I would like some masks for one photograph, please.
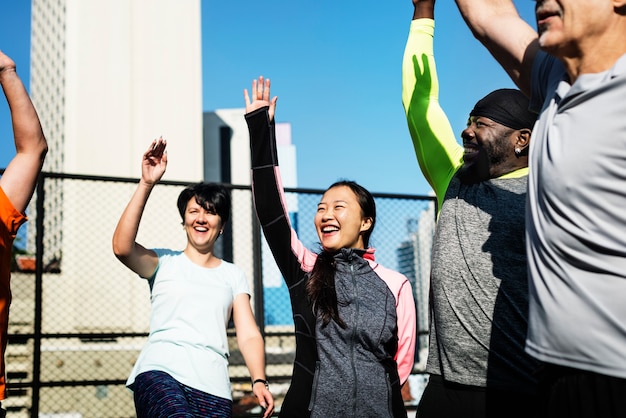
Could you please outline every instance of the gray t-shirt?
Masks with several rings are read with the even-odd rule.
[[[541,51],[534,62],[531,105],[541,112],[531,139],[529,187],[527,213],[527,238],[531,283],[527,351],[542,361],[619,377],[626,378],[626,55],[622,56],[610,70],[601,73],[581,75],[571,86],[561,63]]]
[[[528,289],[525,244],[524,212],[527,186],[527,176],[513,178],[499,178],[465,186],[454,176],[447,190],[439,217],[433,247],[431,281],[431,322],[427,371],[441,376],[447,381],[468,385],[534,393],[536,383],[533,375],[538,363],[523,350],[527,329]]]

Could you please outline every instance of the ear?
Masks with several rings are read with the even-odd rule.
[[[518,129],[517,134],[515,140],[515,144],[514,144],[516,148],[520,148],[522,150],[526,149],[528,147],[530,143],[531,133],[532,133],[530,129],[524,128],[519,130]]]
[[[360,232],[364,232],[369,230],[372,226],[372,218],[368,217],[366,217],[362,219],[361,224]]]

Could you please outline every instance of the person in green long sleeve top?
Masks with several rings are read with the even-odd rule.
[[[461,134],[462,144],[458,143],[438,99],[439,89],[433,51],[434,21],[434,0],[413,0],[414,14],[404,54],[402,77],[402,98],[410,133],[421,170],[438,198],[438,220],[433,245],[430,290],[430,323],[427,368],[429,382],[420,401],[417,412],[420,418],[443,417],[520,417],[535,416],[537,402],[535,373],[538,363],[524,351],[528,311],[527,259],[525,249],[524,219],[528,168],[528,148],[536,115],[528,110],[528,100],[519,90],[500,89],[490,93],[476,103]]]

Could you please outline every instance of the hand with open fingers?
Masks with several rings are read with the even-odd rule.
[[[251,93],[249,96],[248,90],[244,89],[245,108],[246,114],[265,106],[269,106],[269,112],[270,120],[274,119],[277,98],[276,96],[270,99],[270,78],[265,79],[262,75],[257,79],[253,80],[252,85]]]
[[[150,146],[143,155],[142,160],[142,181],[148,184],[154,184],[158,182],[165,172],[167,164],[167,154],[165,150],[168,142],[161,137],[152,142]]]

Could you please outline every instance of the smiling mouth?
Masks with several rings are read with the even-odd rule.
[[[479,151],[478,147],[475,144],[471,143],[465,143],[464,146],[463,161],[467,163],[468,162],[474,160],[478,157]]]
[[[464,154],[473,154],[478,152],[478,146],[475,144],[471,142],[467,142],[463,144],[464,150]]]
[[[320,229],[323,234],[329,234],[335,232],[336,232],[340,229],[338,227],[334,226],[326,226]]]

